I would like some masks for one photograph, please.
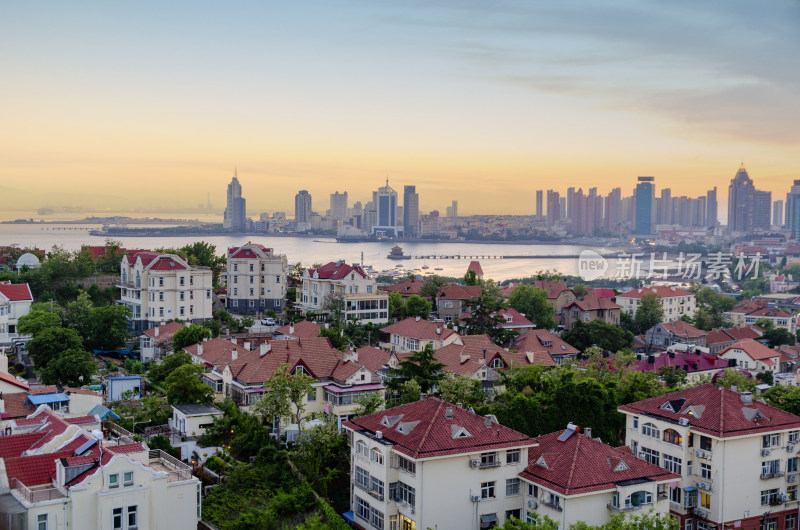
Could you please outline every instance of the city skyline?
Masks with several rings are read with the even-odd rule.
[[[607,5],[585,2],[567,5],[399,4],[381,7],[356,1],[295,6],[249,3],[221,8],[183,4],[122,6],[8,5],[0,22],[0,39],[13,52],[0,57],[8,106],[0,139],[0,209],[66,205],[191,206],[202,204],[237,163],[252,212],[287,210],[298,188],[323,197],[342,189],[371,188],[384,180],[418,187],[421,212],[444,208],[438,197],[458,199],[461,212],[535,214],[535,190],[596,187],[603,196],[619,186],[626,195],[637,175],[653,175],[676,195],[696,196],[713,186],[724,191],[742,159],[760,188],[782,198],[799,175],[797,73],[791,62],[799,48],[796,34],[800,5],[788,2],[772,4],[768,10],[742,2],[644,6],[632,2]],[[718,218],[727,219],[727,200],[720,196]]]

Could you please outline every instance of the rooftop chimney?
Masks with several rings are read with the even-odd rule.
[[[445,418],[448,420],[452,420],[453,418],[453,408],[449,406],[447,406],[445,412]]]
[[[154,337],[158,337],[159,335],[159,326],[158,326],[154,328]]]
[[[248,340],[247,342],[243,342],[244,349],[246,350],[250,350],[251,348],[251,344]]]
[[[420,316],[416,316],[415,319],[415,321],[419,322],[421,317]]]
[[[237,360],[238,358],[238,353],[237,349],[234,348],[231,353],[231,359],[233,360]]]
[[[592,438],[592,428],[590,427],[585,427],[584,430],[584,435],[589,438]]]
[[[260,356],[263,356],[262,357],[270,352],[272,348],[270,343],[265,342],[265,343],[260,344]]]
[[[199,357],[203,355],[203,345],[202,343],[198,343],[197,353]]]
[[[441,326],[437,326],[437,327],[436,331],[437,335],[441,335],[442,331]]]
[[[746,404],[747,405],[753,404],[753,397],[751,392],[742,392],[740,395],[740,399],[742,404]]]
[[[233,344],[237,344],[238,338],[234,337],[230,339]]]
[[[294,327],[293,323],[290,323],[289,328],[289,334],[292,335],[294,334]]]

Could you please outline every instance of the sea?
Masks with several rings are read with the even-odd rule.
[[[439,274],[445,276],[459,277],[464,275],[471,260],[479,260],[485,277],[500,281],[531,276],[539,271],[556,270],[563,274],[578,275],[578,256],[583,250],[590,249],[602,255],[615,254],[615,249],[594,246],[563,244],[522,244],[463,242],[417,242],[395,241],[339,242],[329,237],[295,237],[260,235],[231,235],[171,237],[114,237],[127,249],[177,248],[201,239],[215,246],[220,255],[228,248],[250,242],[262,244],[279,254],[285,254],[290,264],[301,263],[304,267],[340,260],[352,264],[359,263],[372,268],[376,274],[391,273]],[[73,223],[90,216],[107,217],[113,216],[164,218],[165,223],[156,225],[129,225],[138,227],[174,226],[168,219],[194,219],[207,222],[220,222],[219,215],[177,214],[145,214],[125,212],[80,213],[60,213],[41,215],[35,212],[0,212],[0,220],[33,219],[33,224],[0,224],[0,246],[15,245],[49,250],[56,244],[68,250],[78,250],[83,245],[103,245],[106,237],[97,235],[90,235],[90,231],[102,228],[102,223]],[[392,247],[398,244],[411,259],[393,260],[386,258]],[[524,258],[502,259],[496,256],[525,256]]]

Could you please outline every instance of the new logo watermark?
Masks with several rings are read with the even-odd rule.
[[[622,252],[609,258],[615,261],[615,270],[611,274],[605,275],[610,266],[608,259],[594,250],[586,249],[581,252],[578,258],[578,274],[585,282],[602,278],[617,279],[651,279],[657,273],[664,278],[671,277],[690,281],[703,279],[712,281],[753,279],[758,277],[759,266],[763,259],[761,253],[750,256],[740,253],[734,256],[720,252],[714,253],[704,256],[698,253],[679,253],[671,257],[666,253],[629,253]]]
[[[591,281],[603,277],[609,266],[608,261],[601,255],[595,251],[588,249],[581,251],[578,260],[578,275],[585,281]]]

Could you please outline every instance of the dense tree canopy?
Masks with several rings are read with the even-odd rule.
[[[64,328],[60,326],[52,326],[44,329],[30,340],[27,346],[28,351],[36,366],[40,370],[44,368],[52,361],[58,358],[63,352],[71,350],[84,350],[84,344],[82,338],[74,329]]]
[[[42,382],[47,385],[56,384],[64,386],[79,387],[89,383],[91,379],[97,372],[97,365],[91,354],[79,348],[71,348],[59,354],[39,370],[39,372]]]
[[[212,332],[208,327],[198,324],[190,324],[174,333],[172,339],[173,343],[172,346],[174,351],[179,351],[188,346],[202,342],[203,338],[212,338]]]
[[[211,403],[214,397],[214,393],[212,388],[201,381],[200,376],[204,370],[201,365],[193,364],[185,364],[174,369],[165,380],[168,402],[175,404],[193,404],[197,403],[204,404]]]
[[[509,300],[509,305],[524,315],[540,329],[546,329],[550,330],[556,328],[556,323],[554,319],[554,307],[547,299],[547,293],[543,290],[530,285],[523,285],[516,287]]]
[[[634,338],[633,334],[625,328],[608,324],[598,318],[587,323],[577,320],[573,329],[562,333],[562,339],[579,350],[583,351],[592,346],[596,346],[604,350],[615,352],[621,350],[630,348]]]
[[[400,362],[398,368],[390,369],[387,379],[387,387],[394,391],[399,391],[401,386],[407,381],[412,380],[416,382],[422,392],[427,393],[442,379],[444,365],[435,359],[435,352],[429,343],[422,351],[413,353]]]

